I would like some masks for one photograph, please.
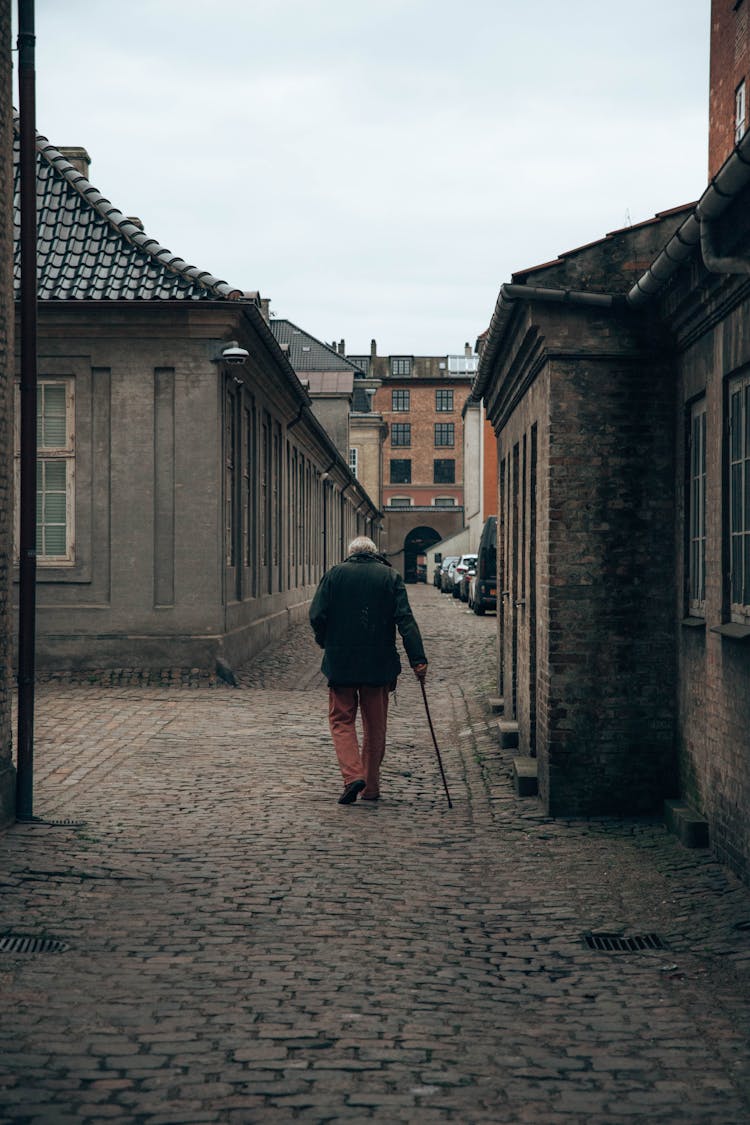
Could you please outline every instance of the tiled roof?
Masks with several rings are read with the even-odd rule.
[[[279,319],[273,318],[269,324],[279,344],[286,348],[290,363],[297,373],[316,371],[339,371],[353,373],[359,369],[335,350],[304,331],[287,319]]]
[[[243,298],[243,292],[192,266],[163,247],[117,209],[44,137],[37,136],[38,294],[41,300],[210,300]],[[14,278],[17,295],[20,281],[20,218],[19,211],[18,124],[17,119],[14,149],[15,179],[15,233]]]

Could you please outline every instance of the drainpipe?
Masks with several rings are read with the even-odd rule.
[[[20,225],[21,288],[20,299],[21,343],[20,499],[18,669],[18,719],[16,797],[16,815],[18,820],[29,821],[33,819],[33,769],[36,591],[37,333],[37,266],[35,78],[34,0],[18,0],[18,21],[20,148]]]

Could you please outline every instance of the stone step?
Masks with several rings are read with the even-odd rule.
[[[667,799],[664,803],[664,814],[666,824],[669,830],[679,838],[683,845],[689,848],[703,848],[709,846],[709,837],[708,822],[682,799]]]
[[[537,759],[529,757],[519,756],[513,759],[513,781],[516,794],[520,797],[536,796],[538,792]]]
[[[519,727],[517,721],[505,720],[506,719],[497,721],[497,726],[500,736],[500,745],[505,749],[513,749],[518,747],[519,743]]]
[[[504,711],[504,697],[491,697],[489,700],[489,705],[492,712],[496,714],[502,714]]]

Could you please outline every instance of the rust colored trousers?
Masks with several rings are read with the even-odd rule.
[[[389,689],[387,685],[358,685],[354,686],[330,686],[329,691],[329,724],[333,742],[345,786],[362,777],[366,783],[362,797],[379,797],[379,773],[385,750]],[[361,750],[357,736],[356,721],[358,707],[361,714],[363,736]]]

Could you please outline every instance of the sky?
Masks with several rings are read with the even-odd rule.
[[[124,213],[141,217],[147,233],[180,257],[243,290],[259,290],[278,317],[287,317],[325,342],[344,339],[348,354],[368,353],[374,337],[380,354],[460,354],[488,325],[500,286],[512,273],[700,196],[707,183],[709,0],[298,0],[64,0],[36,0],[37,129],[55,145],[82,145],[90,152],[92,183]]]

